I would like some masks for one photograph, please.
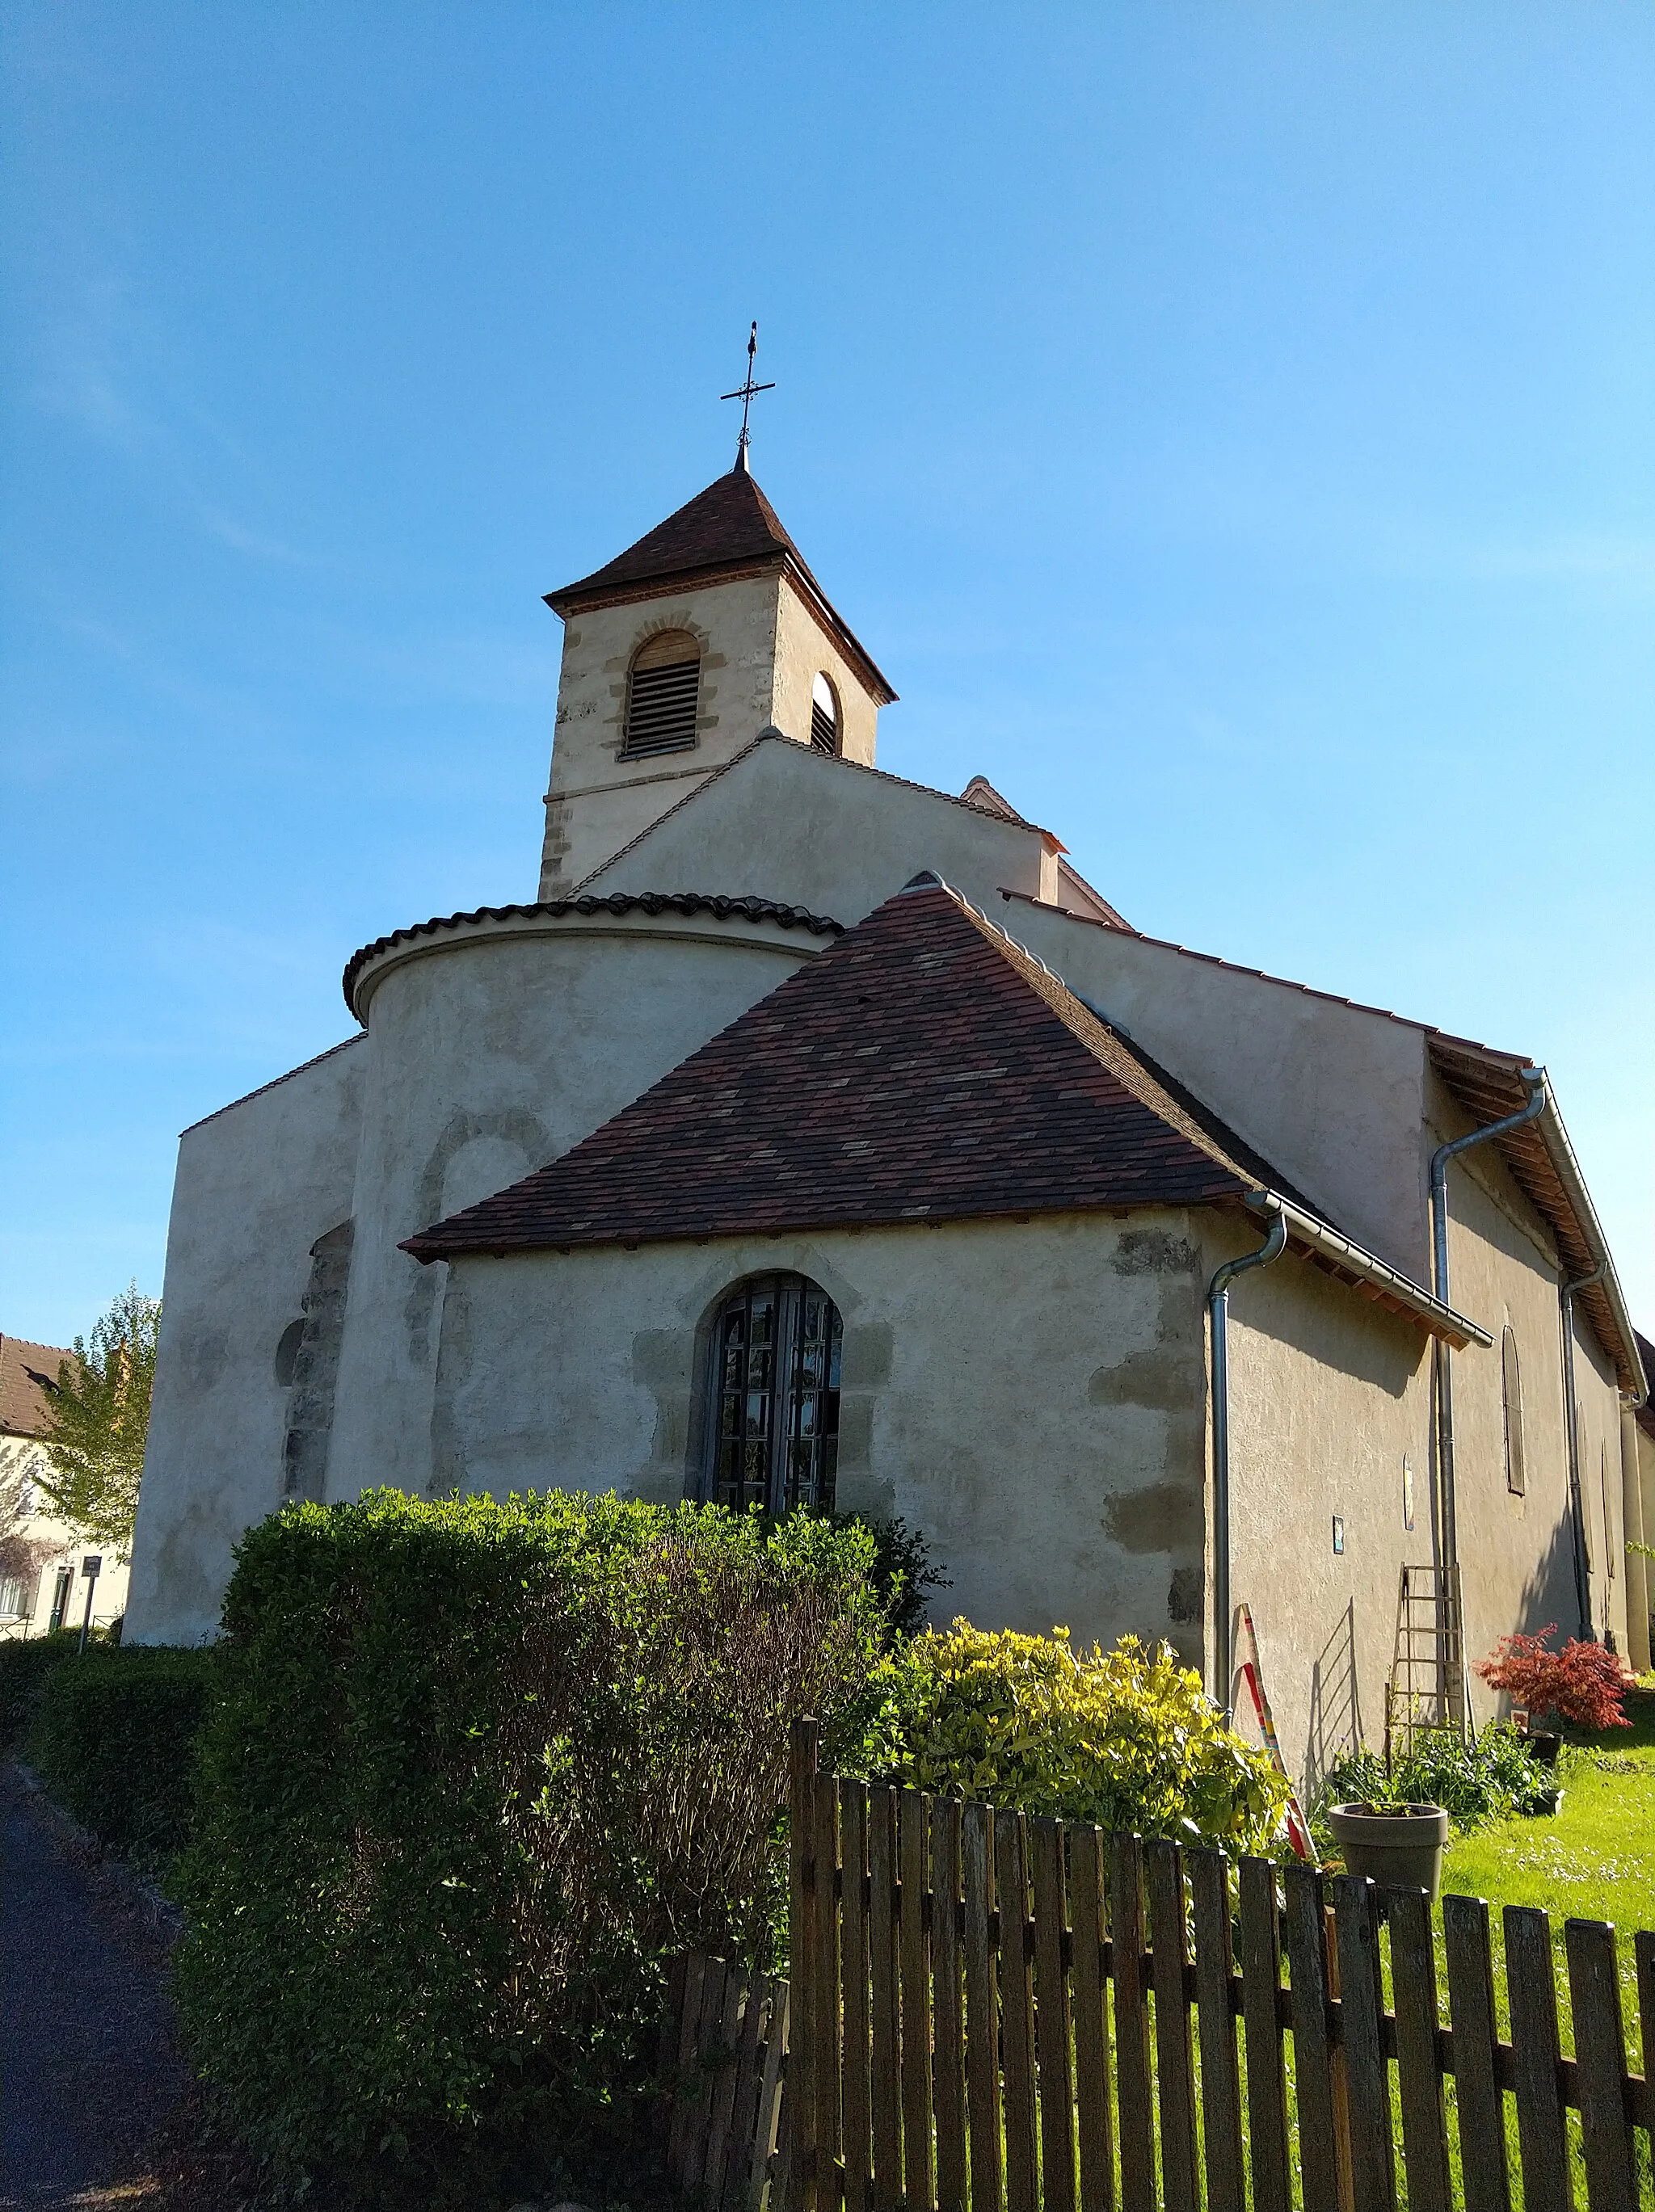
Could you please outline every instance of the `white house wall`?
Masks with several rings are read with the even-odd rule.
[[[404,1238],[563,1154],[834,939],[765,924],[638,914],[567,917],[539,927],[473,925],[386,957],[384,978],[370,984],[365,1129],[352,1203],[356,1229],[326,1494],[347,1498],[380,1482],[423,1491],[431,1473],[431,1396],[444,1267],[424,1267],[397,1248]]]
[[[1424,1036],[1418,1027],[1141,937],[1018,900],[991,906],[990,915],[1198,1096],[1354,1239],[1419,1281],[1429,1281],[1427,1200],[1419,1139],[1425,1066]]]
[[[699,1334],[724,1291],[752,1273],[796,1270],[822,1285],[838,1304],[845,1328],[838,1504],[901,1516],[924,1533],[953,1585],[934,1598],[932,1613],[1044,1634],[1062,1624],[1080,1638],[1169,1636],[1200,1663],[1204,1419],[1199,1249],[1182,1212],[896,1230],[462,1259],[450,1266],[434,1425],[441,1442],[433,1483],[496,1493],[557,1486],[675,1501],[684,1496],[697,1423]]]
[[[758,746],[599,872],[589,887],[597,891],[689,889],[747,893],[803,905],[850,926],[897,892],[918,871],[932,868],[979,906],[996,898],[1002,884],[1037,896],[1056,887],[1056,860],[1039,831],[971,808],[936,793],[778,739]]]
[[[161,1334],[131,1578],[127,1631],[137,1642],[192,1643],[214,1633],[235,1542],[281,1501],[288,1392],[278,1381],[275,1362],[283,1332],[299,1315],[313,1267],[311,1245],[350,1217],[368,1052],[357,1039],[188,1130],[181,1139],[168,1237]]]

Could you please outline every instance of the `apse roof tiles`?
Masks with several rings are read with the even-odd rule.
[[[1196,1205],[1236,1200],[1262,1183],[1287,1188],[1208,1110],[1088,1009],[1048,969],[949,889],[933,881],[889,900],[569,1152],[515,1185],[407,1240],[416,1256],[755,1234],[812,1227],[893,1224],[1083,1209]]]

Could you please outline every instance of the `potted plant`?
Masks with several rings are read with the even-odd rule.
[[[1328,1819],[1348,1872],[1372,1879],[1384,1887],[1421,1888],[1434,1900],[1439,1893],[1443,1854],[1449,1832],[1449,1815],[1443,1808],[1432,1804],[1384,1800],[1341,1804],[1329,1808]]]

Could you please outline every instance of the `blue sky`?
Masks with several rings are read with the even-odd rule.
[[[1641,6],[980,6],[128,5],[9,0],[1,92],[5,489],[0,581],[3,684],[5,1193],[0,1329],[58,1341],[85,1328],[128,1277],[159,1290],[177,1131],[348,1033],[338,975],[356,945],[403,921],[533,892],[560,632],[538,595],[607,558],[728,465],[746,322],[762,324],[754,469],[825,586],[904,695],[882,718],[881,764],[953,791],[979,770],[1064,837],[1081,870],[1147,930],[1545,1060],[1646,1329],[1655,1324],[1655,1025],[1650,913],[1655,834],[1655,11]]]

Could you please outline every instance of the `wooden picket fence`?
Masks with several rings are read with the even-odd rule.
[[[660,2115],[664,2160],[672,2179],[707,2212],[757,2212],[769,2202],[779,2206],[788,2192],[777,2183],[779,2120],[788,2047],[789,1985],[694,1952],[675,1961],[669,2019],[661,2051],[661,2071],[670,2093]]]
[[[1564,1929],[1574,2056],[1561,2056],[1549,1925],[1544,1911],[1507,1907],[1504,1923],[1511,2040],[1500,2035],[1488,1905],[1451,1896],[1441,1905],[1450,2025],[1441,2024],[1431,1911],[1424,1894],[1246,1857],[1235,1869],[1220,1854],[821,1775],[814,1725],[800,1723],[793,1737],[790,2035],[778,2161],[745,2136],[750,2203],[769,2174],[776,2207],[822,2212],[1396,2212],[1400,2167],[1408,2212],[1512,2212],[1506,2099],[1514,2100],[1523,2212],[1574,2212],[1568,2116],[1578,2113],[1588,2212],[1648,2212],[1652,2086],[1628,2067],[1613,1929],[1571,1920]],[[1638,1934],[1634,1949],[1643,2053],[1655,2053],[1655,1934]],[[697,2048],[737,2045],[728,1983],[697,1996],[697,2021],[723,2023]],[[727,2179],[705,2171],[707,2200],[731,2203]]]

